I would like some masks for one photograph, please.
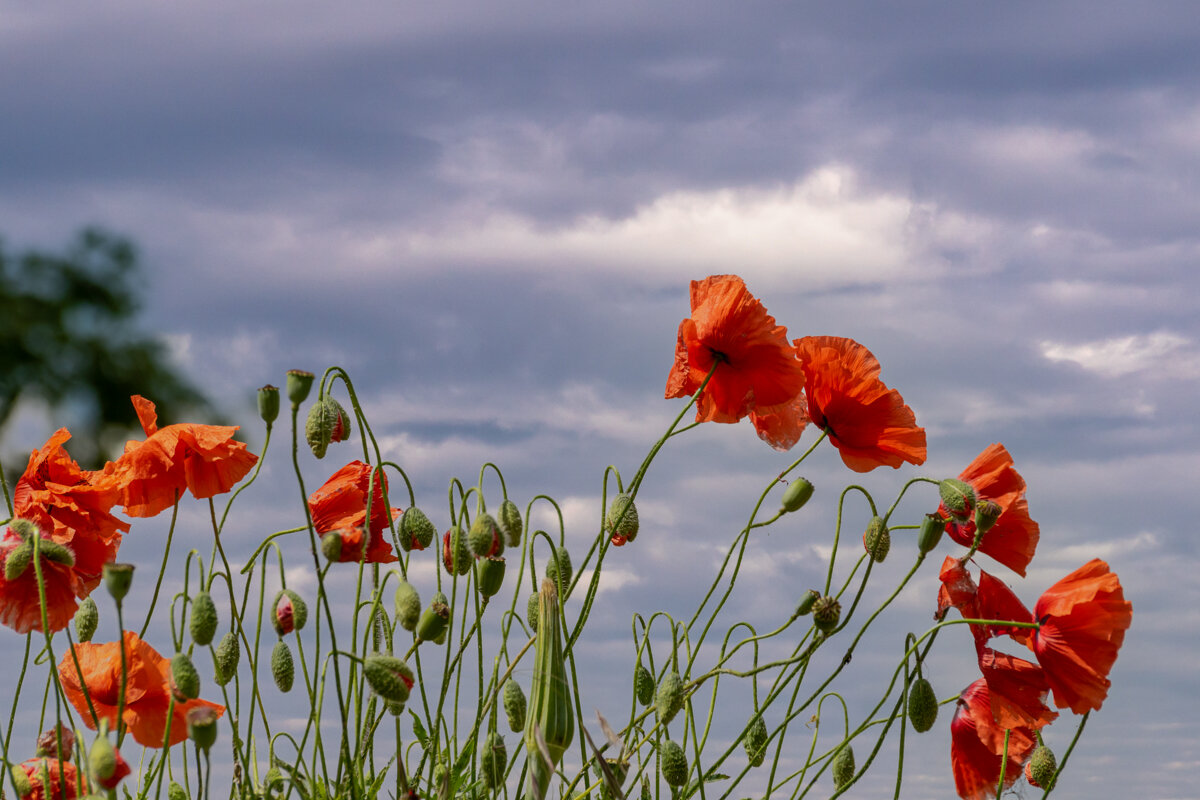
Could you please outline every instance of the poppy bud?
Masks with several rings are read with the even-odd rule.
[[[470,526],[467,537],[470,550],[473,555],[481,558],[501,555],[504,548],[504,542],[499,529],[494,519],[487,512],[478,514]]]
[[[1033,787],[1050,789],[1057,769],[1056,759],[1052,751],[1044,745],[1039,745],[1033,752],[1025,770],[1027,780]]]
[[[918,536],[918,547],[921,554],[926,554],[936,547],[944,533],[947,521],[936,513],[926,515],[923,519]]]
[[[17,534],[22,541],[29,542],[35,536],[40,536],[40,528],[31,520],[24,518],[15,518],[9,524],[10,530]]]
[[[61,750],[65,761],[69,760],[73,751],[75,740],[74,731],[59,724],[54,727],[45,731],[38,737],[36,753],[37,757],[53,757],[57,759],[61,740]]]
[[[408,698],[415,679],[412,671],[402,659],[381,653],[376,653],[366,658],[364,665],[364,676],[374,692],[384,699],[397,702],[406,702]]]
[[[507,765],[507,751],[503,738],[496,732],[492,732],[486,737],[480,752],[480,766],[484,783],[488,789],[493,789],[502,784],[505,770]]]
[[[637,509],[631,496],[627,494],[621,494],[614,498],[609,507],[606,517],[606,531],[610,534],[612,545],[621,546],[636,539],[640,526]]]
[[[214,653],[214,679],[218,686],[224,686],[233,677],[236,672],[240,658],[240,647],[237,637],[233,632],[228,632],[221,640]]]
[[[300,370],[289,370],[286,374],[286,390],[289,400],[295,408],[307,398],[314,380],[313,373]]]
[[[666,674],[658,685],[655,700],[655,709],[660,722],[664,726],[671,721],[684,706],[684,686],[682,678],[678,672],[672,671]]]
[[[834,756],[831,767],[833,780],[836,788],[840,789],[849,784],[855,775],[855,759],[851,745],[847,742]]]
[[[938,711],[938,705],[936,695],[929,681],[923,677],[918,677],[913,683],[910,689],[908,699],[908,715],[914,730],[921,733],[926,732],[932,728],[936,719]]]
[[[446,597],[442,592],[437,592],[432,599],[431,604],[421,615],[416,628],[417,638],[422,641],[436,641],[439,637],[444,635],[449,623],[450,611]]]
[[[535,591],[530,596],[527,602],[526,617],[528,623],[531,629],[536,629],[538,620],[538,596]]]
[[[766,724],[761,715],[756,714],[749,723],[743,738],[743,742],[750,766],[756,767],[760,766],[764,763],[768,739],[768,732]]]
[[[781,500],[781,511],[786,512],[794,512],[803,507],[813,495],[814,485],[805,478],[797,478],[790,483],[785,491]]]
[[[209,750],[216,740],[218,731],[218,714],[216,710],[208,706],[201,705],[191,709],[186,713],[186,718],[188,738],[194,742],[200,749],[205,751]]]
[[[473,560],[466,541],[467,537],[459,526],[455,525],[443,535],[443,561],[446,571],[451,575],[465,575],[472,567]]]
[[[4,561],[4,572],[6,580],[10,582],[16,581],[25,571],[32,562],[33,554],[33,546],[31,542],[26,541],[9,551]]]
[[[307,620],[307,606],[301,597],[295,592],[289,589],[281,589],[277,594],[273,603],[272,620],[275,629],[280,636],[302,630]]]
[[[957,479],[945,479],[939,483],[939,493],[942,502],[949,511],[957,517],[965,519],[970,515],[976,500],[974,489],[964,481]]]
[[[273,678],[280,691],[286,693],[292,689],[295,671],[293,657],[289,647],[285,641],[281,640],[276,643],[272,651],[271,662],[271,669]]]
[[[414,506],[405,511],[400,518],[398,526],[398,535],[401,547],[404,551],[417,550],[423,550],[430,546],[436,534],[436,529],[424,512]]]
[[[169,782],[167,796],[168,800],[190,800],[187,791],[179,784],[173,780]]]
[[[489,598],[497,594],[502,586],[506,568],[505,560],[501,557],[481,557],[475,562],[476,583],[477,589],[484,598]]]
[[[260,417],[269,427],[277,419],[280,408],[280,393],[278,387],[269,384],[257,389],[257,404]]]
[[[635,669],[633,685],[636,699],[641,705],[646,706],[653,702],[655,689],[653,677],[647,668],[639,663]]]
[[[182,703],[198,697],[200,692],[200,679],[197,670],[189,657],[183,653],[177,653],[172,659],[170,665],[170,688],[177,702]]]
[[[815,601],[812,610],[814,624],[818,630],[826,634],[830,633],[837,627],[840,616],[840,604],[833,596],[824,596]]]
[[[218,615],[216,606],[209,592],[202,590],[193,598],[189,620],[189,629],[193,642],[200,646],[207,646],[212,642],[218,623]]]
[[[415,630],[421,614],[421,608],[419,595],[416,589],[408,581],[401,580],[394,597],[394,602],[397,620],[403,629],[411,632]]]
[[[17,793],[18,798],[27,798],[33,793],[33,786],[28,774],[23,768],[18,765],[13,765],[10,770],[13,784]]]
[[[75,556],[73,550],[67,546],[46,538],[42,538],[38,545],[40,555],[48,561],[61,564],[68,566],[74,566],[75,562]]]
[[[874,516],[867,527],[863,539],[866,551],[874,562],[882,564],[890,550],[891,539],[889,531],[881,517]]]
[[[507,546],[516,547],[520,545],[523,529],[521,514],[516,504],[507,498],[501,504],[497,516],[497,520],[503,534]]]
[[[974,519],[976,530],[976,538],[981,539],[994,525],[1003,511],[1002,507],[991,499],[981,501],[976,505]]]
[[[110,595],[119,603],[123,600],[130,590],[135,565],[126,563],[107,562],[102,565],[102,572],[103,580]]]
[[[88,767],[90,775],[93,781],[104,789],[115,789],[119,782],[131,772],[128,765],[109,741],[106,735],[99,735],[93,743],[88,755]]]
[[[329,444],[340,442],[348,437],[351,429],[350,418],[338,401],[328,395],[313,404],[307,417],[305,428],[306,439],[315,457],[319,459],[324,457]]]
[[[503,690],[503,705],[510,730],[516,732],[523,731],[525,726],[527,706],[526,696],[518,683],[510,677],[505,683]]]
[[[689,769],[685,753],[679,744],[670,740],[665,740],[659,747],[659,757],[660,771],[665,782],[670,786],[678,788],[686,783]]]
[[[812,612],[815,603],[821,596],[817,590],[809,589],[802,597],[793,616],[793,618],[806,615]]]
[[[573,572],[572,566],[569,554],[565,547],[559,547],[554,550],[553,556],[547,563],[545,567],[545,577],[554,582],[560,594],[565,597]]]
[[[562,647],[558,594],[552,581],[543,580],[540,588],[537,631],[529,707],[524,738],[530,764],[531,790],[533,796],[546,797],[550,778],[574,735],[574,711]]]

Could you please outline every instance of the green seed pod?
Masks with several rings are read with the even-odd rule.
[[[837,627],[840,617],[840,604],[833,596],[825,596],[816,600],[812,608],[814,624],[818,630],[826,634],[833,632]]]
[[[414,682],[414,673],[402,659],[381,653],[377,653],[368,657],[364,663],[364,675],[372,690],[383,699],[402,703],[407,701]]]
[[[535,591],[530,596],[527,602],[526,618],[530,628],[536,630],[538,619],[538,595]]]
[[[502,555],[504,547],[504,539],[496,522],[492,516],[486,513],[479,513],[473,521],[469,529],[467,537],[470,550],[473,555],[482,558]]]
[[[559,597],[553,582],[544,579],[539,594],[538,620],[534,663],[525,733],[525,742],[535,797],[545,797],[551,775],[574,736],[574,710],[567,678],[560,629]],[[548,764],[544,755],[550,756]]]
[[[505,683],[502,692],[502,702],[510,729],[515,732],[523,731],[526,721],[527,703],[525,694],[518,683],[510,677]]]
[[[926,515],[923,519],[918,536],[918,546],[921,553],[926,554],[933,550],[940,541],[946,527],[946,520],[935,513]]]
[[[476,560],[475,567],[477,589],[483,597],[489,598],[497,594],[502,586],[506,569],[505,559],[501,557],[481,557]]]
[[[303,599],[295,591],[288,589],[282,589],[276,594],[272,607],[272,622],[277,633],[281,636],[302,630],[307,621],[307,606]]]
[[[83,643],[90,642],[98,626],[98,607],[94,600],[88,595],[81,603],[74,616],[74,623],[78,640]]]
[[[885,560],[890,548],[891,540],[889,531],[881,517],[874,516],[865,530],[863,540],[866,551],[874,562],[881,563]]]
[[[189,621],[189,628],[192,639],[195,644],[201,646],[207,646],[213,641],[218,623],[218,615],[215,603],[209,592],[201,590],[193,597]]]
[[[516,503],[506,498],[501,504],[496,518],[508,547],[516,547],[520,545],[523,531],[522,517]]]
[[[1051,789],[1057,767],[1056,759],[1052,751],[1044,745],[1039,745],[1034,751],[1026,768],[1026,777],[1031,785],[1040,788]]]
[[[281,640],[276,643],[272,651],[271,662],[272,677],[280,691],[286,693],[292,689],[295,671],[293,658],[289,647],[285,641]]]
[[[430,607],[423,612],[418,622],[416,630],[417,638],[422,641],[434,641],[439,644],[438,639],[444,635],[449,623],[450,610],[446,596],[440,592],[436,592],[432,599]]]
[[[840,789],[850,783],[855,773],[855,759],[851,745],[847,742],[833,758],[831,769],[833,780],[836,788]]]
[[[214,681],[221,686],[226,685],[236,672],[240,658],[240,646],[237,636],[232,632],[228,632],[223,637],[216,648],[214,654]]]
[[[102,578],[109,593],[119,605],[131,588],[135,565],[127,563],[107,562],[102,565]]]
[[[411,632],[415,630],[421,614],[421,607],[420,600],[417,590],[407,581],[401,580],[394,597],[395,611],[398,624],[404,629]]]
[[[496,732],[492,732],[486,738],[481,747],[480,754],[480,765],[482,776],[485,786],[489,789],[494,789],[503,783],[505,770],[507,766],[507,751],[503,738]]]
[[[314,455],[319,459],[324,457],[329,444],[343,441],[349,436],[351,429],[350,418],[337,400],[328,395],[313,404],[308,414],[305,426],[306,439]]]
[[[198,697],[200,692],[200,679],[197,670],[189,657],[183,653],[178,653],[171,659],[170,670],[170,686],[177,702],[182,703]]]
[[[32,562],[33,554],[33,544],[27,541],[22,543],[8,553],[4,563],[4,572],[6,580],[10,582],[16,581],[25,571]]]
[[[805,478],[797,478],[790,483],[784,493],[781,500],[781,511],[790,513],[798,510],[804,506],[814,494],[814,485]]]
[[[1004,510],[996,501],[988,499],[978,503],[975,508],[974,520],[976,528],[976,539],[980,538],[993,527]]]
[[[751,766],[756,767],[760,766],[764,763],[768,739],[768,732],[765,720],[757,713],[750,721],[744,734],[743,743]]]
[[[665,782],[670,786],[677,788],[686,784],[689,769],[685,753],[680,745],[670,740],[665,740],[661,745],[659,751],[659,759],[660,771]]]
[[[264,422],[269,426],[277,419],[280,408],[280,393],[278,387],[269,384],[260,388],[257,392],[257,404],[259,413]]]
[[[430,546],[437,534],[437,530],[424,512],[414,506],[405,511],[400,518],[398,525],[398,536],[401,547],[404,551],[417,550],[423,550]]]
[[[313,373],[301,370],[289,370],[286,374],[286,382],[285,386],[288,397],[293,406],[297,406],[307,398],[314,380]]]
[[[796,617],[803,616],[811,613],[816,602],[821,596],[817,590],[809,589],[802,597],[793,616]]]
[[[188,738],[201,750],[208,751],[216,741],[218,730],[218,722],[219,716],[215,709],[201,705],[188,710],[185,717],[187,726]]]
[[[550,580],[555,581],[558,592],[565,597],[573,574],[573,570],[569,553],[565,547],[558,547],[554,552],[554,556],[547,561],[545,568],[545,577]]]
[[[653,677],[647,668],[640,663],[635,667],[634,679],[633,683],[635,696],[637,700],[641,705],[646,706],[650,705],[654,699],[655,688]]]
[[[971,515],[976,499],[974,489],[964,481],[957,479],[945,479],[939,483],[939,495],[944,506],[955,516],[965,519]]]
[[[908,715],[914,730],[921,733],[926,732],[932,728],[936,719],[938,711],[938,705],[936,695],[929,681],[923,677],[919,677],[912,683],[908,698]]]
[[[611,541],[614,546],[621,546],[636,539],[639,531],[639,520],[636,506],[631,496],[627,494],[620,494],[614,498],[609,507],[606,517],[606,531],[610,536]]]
[[[684,708],[684,684],[679,672],[671,671],[664,676],[658,686],[655,699],[656,712],[661,724],[666,725]]]
[[[169,782],[167,794],[168,800],[190,800],[188,793],[183,786],[172,780]]]

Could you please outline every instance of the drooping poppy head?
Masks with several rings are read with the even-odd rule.
[[[989,446],[959,475],[959,479],[970,485],[975,492],[976,502],[991,500],[1000,506],[1001,512],[994,524],[983,536],[978,551],[988,555],[1023,576],[1035,552],[1040,536],[1039,525],[1030,517],[1025,494],[1026,483],[1013,467],[1013,458],[1002,444],[996,443]],[[954,514],[943,504],[938,513],[950,520],[946,530],[950,537],[963,546],[971,547],[976,534],[976,526],[971,511],[964,516]]]
[[[666,399],[692,396],[716,364],[716,370],[697,402],[696,422],[711,421],[733,424],[750,415],[760,437],[777,449],[787,450],[798,441],[806,423],[802,406],[796,402],[804,386],[804,374],[782,326],[777,326],[760,301],[750,294],[741,278],[733,275],[718,275],[690,283],[691,316],[680,323],[674,363],[667,378]]]
[[[60,761],[56,758],[43,757],[26,760],[17,766],[27,777],[32,788],[31,793],[22,796],[20,800],[73,800],[82,796],[88,790],[86,778],[78,772],[76,766],[70,761]]]
[[[1093,559],[1050,587],[1037,601],[1034,613],[1040,625],[1032,637],[1032,648],[1045,672],[1056,706],[1069,708],[1078,714],[1100,709],[1110,685],[1108,676],[1132,619],[1132,605],[1125,600],[1119,579],[1101,559]]]
[[[1049,690],[1044,671],[1040,666],[1024,659],[988,648],[980,650],[979,665],[988,689],[993,717],[1001,728],[1027,728],[1037,731],[1057,718],[1058,714],[1046,706],[1045,701]]]
[[[1022,765],[1037,745],[1033,731],[1025,727],[1007,729],[998,724],[992,712],[992,704],[987,682],[981,678],[966,688],[957,702],[957,707],[951,722],[951,759],[957,794],[965,800],[983,800],[995,797],[1005,752],[1007,752],[1004,787],[1011,786],[1021,774]],[[1005,730],[1010,731],[1005,751]]]
[[[916,425],[915,416],[896,390],[888,388],[879,378],[881,365],[865,347],[851,339],[827,336],[801,338],[795,341],[796,353],[803,365],[808,418],[827,432],[847,467],[857,472],[867,472],[879,466],[898,467],[905,462],[917,465],[924,463],[926,456],[926,435],[924,429]]]
[[[953,607],[959,610],[964,619],[980,619],[1029,623],[1034,621],[1031,613],[1004,582],[982,570],[977,584],[964,564],[958,559],[948,556],[944,560],[939,576],[942,585],[939,590],[937,618],[942,618],[948,608]],[[1030,629],[997,624],[970,624],[979,654],[991,638],[1001,635],[1009,635],[1025,644],[1029,641]]]
[[[246,444],[232,439],[239,427],[181,423],[158,428],[154,403],[136,394],[131,398],[147,437],[143,442],[128,441],[124,453],[117,461],[106,465],[103,473],[114,481],[120,492],[120,503],[128,515],[136,517],[151,517],[172,506],[185,488],[197,499],[205,499],[228,491],[254,467],[258,457],[247,450]]]
[[[371,495],[371,515],[365,561],[373,563],[390,563],[398,560],[391,545],[383,535],[390,519],[394,520],[402,514],[402,509],[387,507],[383,493],[386,486],[386,479],[382,470],[375,471],[370,465],[355,460],[337,471],[320,487],[309,496],[309,504],[315,530],[319,535],[338,530],[345,533],[338,560],[357,560],[362,551],[361,529],[366,527],[366,505],[369,490]],[[356,529],[359,539],[353,541]]]

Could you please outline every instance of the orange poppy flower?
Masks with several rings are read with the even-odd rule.
[[[957,793],[965,800],[982,800],[995,797],[1005,750],[1005,732],[1009,730],[1004,786],[1011,786],[1021,774],[1022,765],[1036,747],[1035,733],[1027,727],[1006,728],[997,723],[992,711],[992,701],[987,682],[981,678],[965,689],[957,702],[957,707],[951,722],[951,758]]]
[[[1099,710],[1110,685],[1108,675],[1131,622],[1132,605],[1125,600],[1119,579],[1102,559],[1094,559],[1051,586],[1039,599],[1033,612],[1041,626],[1033,633],[1031,646],[1044,670],[1057,707],[1068,707],[1078,715],[1091,710]]]
[[[147,747],[161,748],[169,725],[169,746],[187,739],[186,713],[192,709],[203,706],[211,708],[221,715],[225,709],[221,705],[197,699],[171,705],[172,699],[169,683],[170,662],[131,631],[124,631],[127,668],[126,700],[122,718],[130,733],[137,742]],[[97,715],[115,728],[121,678],[121,657],[118,642],[101,644],[76,644],[74,650],[79,662],[78,672],[70,652],[65,653],[58,666],[58,672],[65,694],[90,729],[97,729],[97,723],[92,717],[82,686],[86,685]]]
[[[760,301],[749,293],[740,277],[721,274],[690,283],[691,316],[679,324],[675,359],[666,383],[665,398],[691,397],[716,363],[717,368],[696,403],[696,421],[735,423],[749,415],[760,437],[775,449],[786,450],[798,441],[807,421],[797,400],[804,385],[804,374],[782,326],[777,326]]]
[[[1026,623],[1034,622],[1033,616],[1005,583],[981,569],[978,585],[961,561],[947,555],[939,574],[942,585],[939,590],[938,605],[938,618],[942,618],[949,607],[956,607],[965,619],[1009,620]],[[977,650],[982,656],[983,646],[992,638],[999,635],[1009,635],[1025,643],[1031,629],[1011,627],[999,624],[987,625],[971,624],[970,627],[975,638]]]
[[[1038,730],[1057,718],[1058,714],[1046,706],[1044,701],[1049,689],[1044,671],[1039,665],[1012,655],[995,651],[990,648],[980,650],[979,666],[988,686],[993,717],[1001,728],[1014,728],[1023,727]]]
[[[68,626],[78,608],[77,598],[86,597],[90,592],[91,564],[83,564],[83,571],[76,568],[82,563],[77,560],[73,566],[42,556],[41,565],[46,601],[47,622],[51,632],[56,632]],[[0,570],[0,623],[19,633],[43,630],[40,595],[38,590],[37,569],[30,563],[12,581]],[[27,541],[10,527],[0,542],[0,566],[6,565],[13,552]],[[42,541],[51,541],[50,537],[42,533]],[[95,564],[97,575],[101,565]]]
[[[360,461],[353,461],[340,469],[308,497],[315,531],[320,535],[334,530],[343,531],[343,544],[350,543],[341,550],[347,561],[361,552],[361,530],[366,524],[366,500],[373,467]],[[381,469],[376,474],[371,504],[371,517],[365,561],[373,563],[397,562],[392,546],[383,536],[383,531],[389,525],[389,513],[383,495],[386,479]],[[402,514],[402,509],[392,507],[390,511],[390,518],[394,520]],[[357,541],[353,529],[359,529]]]
[[[1003,510],[993,526],[983,537],[978,551],[986,554],[1023,576],[1035,552],[1040,536],[1040,527],[1030,517],[1025,496],[1026,483],[1013,467],[1012,457],[1002,444],[996,443],[989,446],[959,475],[959,479],[970,485],[975,491],[976,501],[992,500]],[[954,516],[943,504],[938,511],[943,518],[948,518],[947,533],[954,541],[969,548],[975,539],[976,528],[972,515],[965,518]]]
[[[20,800],[73,800],[82,796],[88,790],[86,778],[78,772],[76,767],[71,761],[60,761],[55,758],[42,757],[27,760],[16,767],[23,770],[28,778],[32,787],[31,793],[22,796]]]
[[[918,465],[926,460],[926,435],[924,429],[916,425],[915,416],[896,390],[888,388],[879,378],[880,364],[865,347],[851,339],[827,336],[801,338],[795,341],[797,355],[802,363],[806,383],[807,413],[810,420],[828,433],[830,440],[839,451],[846,466],[857,472],[866,472],[883,465],[895,468],[906,462]]]
[[[116,461],[106,465],[104,471],[119,487],[121,504],[128,515],[136,517],[151,517],[172,506],[185,488],[200,500],[226,492],[247,474],[259,458],[247,450],[246,444],[232,439],[239,427],[181,423],[159,428],[154,404],[137,394],[131,398],[148,439],[141,442],[127,441],[124,454]]]

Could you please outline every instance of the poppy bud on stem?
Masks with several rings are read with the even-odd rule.
[[[543,580],[539,594],[537,634],[534,668],[524,737],[530,764],[530,784],[526,800],[542,800],[546,797],[550,779],[562,755],[573,739],[574,717],[562,648],[558,594],[553,581]]]

